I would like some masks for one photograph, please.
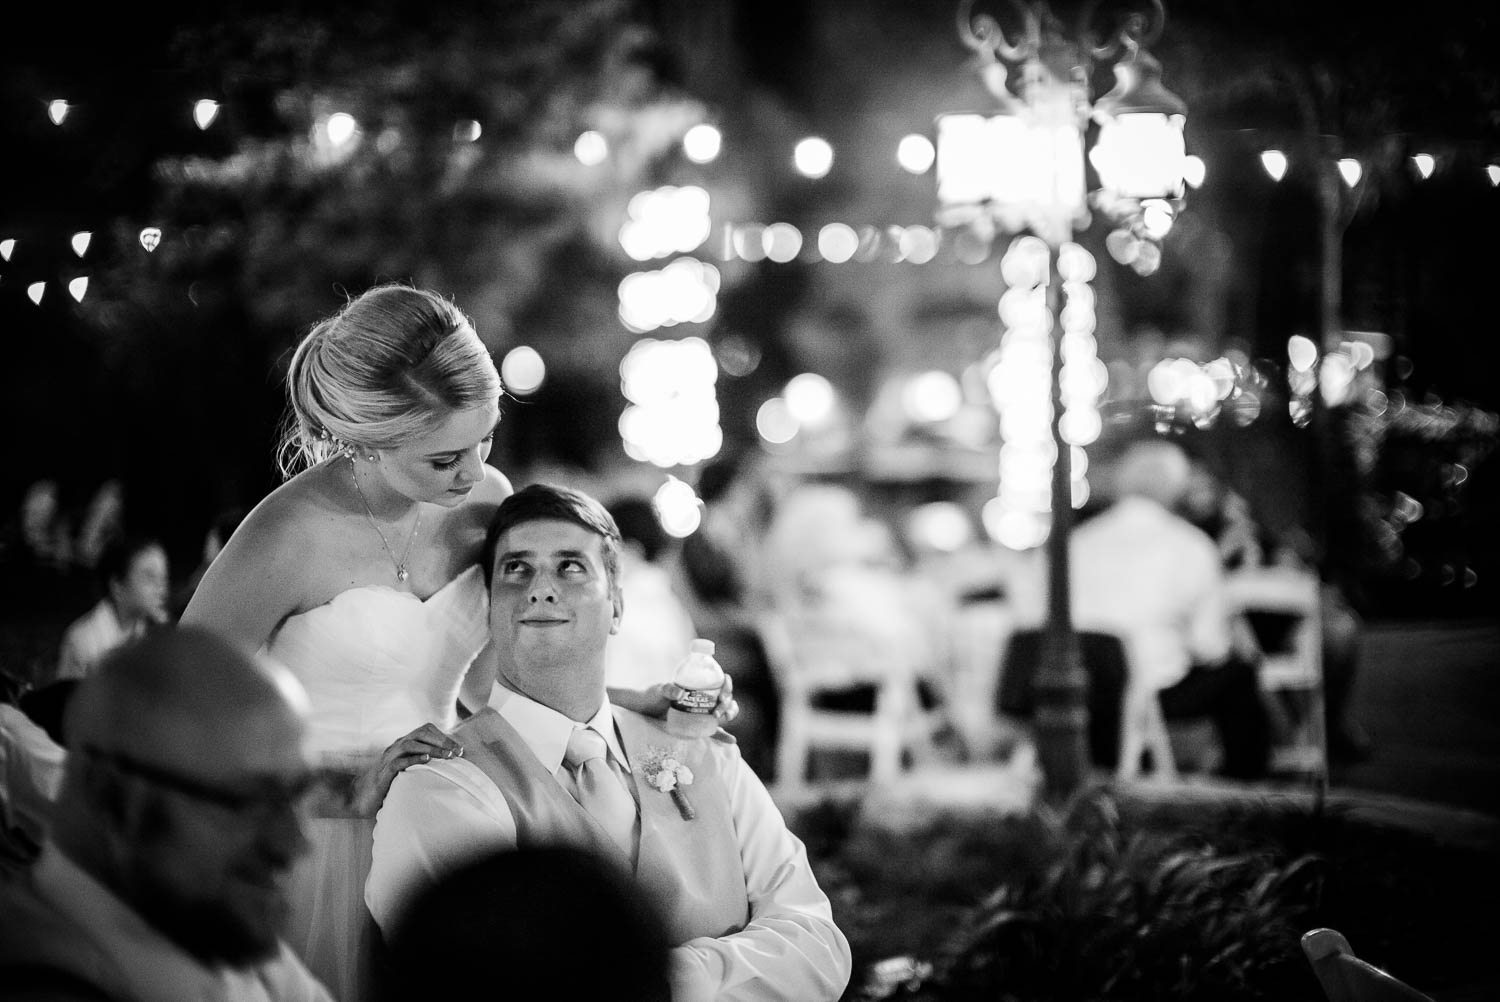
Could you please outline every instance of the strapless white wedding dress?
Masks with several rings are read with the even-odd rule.
[[[428,721],[446,732],[456,724],[456,701],[464,675],[488,639],[488,597],[481,570],[476,564],[425,599],[384,586],[362,586],[344,591],[325,604],[287,619],[266,646],[266,653],[295,673],[311,697],[311,745],[322,762],[354,772],[376,759],[391,742]],[[369,928],[362,890],[369,867],[374,819],[332,806],[310,826],[311,849],[297,870],[288,940],[338,1000],[357,1002],[367,993],[359,978]]]

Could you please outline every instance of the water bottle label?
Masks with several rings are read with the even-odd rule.
[[[715,690],[692,690],[684,689],[671,703],[671,707],[681,712],[699,714],[713,714],[719,693]]]

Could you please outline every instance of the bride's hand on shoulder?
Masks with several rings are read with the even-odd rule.
[[[412,766],[438,759],[462,757],[464,748],[432,723],[425,723],[395,741],[384,750],[375,766],[364,775],[358,801],[363,815],[374,817],[397,774]]]

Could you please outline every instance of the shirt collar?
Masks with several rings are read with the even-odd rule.
[[[149,998],[234,999],[265,997],[256,968],[235,969],[223,964],[206,965],[165,937],[124,902],[49,842],[34,864],[34,882],[43,896],[88,934],[89,938],[108,951],[125,982],[129,997]]]
[[[549,772],[556,772],[562,765],[570,735],[578,726],[588,726],[603,736],[611,754],[625,772],[630,772],[631,768],[614,726],[613,708],[606,695],[595,714],[583,725],[523,694],[496,684],[488,705],[496,710],[518,733]]]

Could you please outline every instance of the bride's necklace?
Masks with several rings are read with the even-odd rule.
[[[368,521],[378,534],[387,553],[394,566],[397,580],[401,582],[407,581],[409,577],[407,560],[420,524],[420,505],[416,505],[416,517],[401,558],[398,560],[387,539],[377,522],[359,483],[356,470],[351,458],[351,477],[366,512]]]

